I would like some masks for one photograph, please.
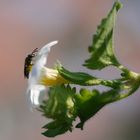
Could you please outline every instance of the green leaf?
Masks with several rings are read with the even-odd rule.
[[[49,90],[49,96],[48,100],[44,101],[42,105],[40,106],[39,111],[41,111],[45,117],[53,119],[53,121],[49,123],[42,127],[42,128],[46,129],[46,131],[42,133],[44,135],[48,137],[53,137],[57,135],[65,133],[67,131],[72,131],[72,123],[75,119],[77,115],[77,108],[75,105],[75,96],[74,96],[76,91],[75,88],[71,88],[68,84],[67,86],[63,85],[58,85],[51,87]]]
[[[42,127],[42,128],[47,129],[52,129],[56,128],[59,124],[58,121],[54,121],[52,122],[51,122]]]
[[[77,128],[79,128],[83,129],[83,126],[85,122],[99,111],[104,105],[105,104],[100,103],[99,100],[100,95],[98,91],[96,90],[91,91],[86,89],[81,89],[80,92],[80,94],[75,94],[75,97],[77,105],[78,111],[78,115],[81,121],[81,122],[76,125]]]
[[[80,117],[81,122],[76,125],[77,128],[79,128],[83,129],[84,123],[92,117],[103,107],[108,104],[116,101],[119,100],[121,95],[120,94],[120,90],[118,89],[114,89],[116,90],[112,89],[104,92],[98,92],[100,91],[96,90],[91,91],[86,89],[82,89],[80,92],[80,94],[75,94],[75,98],[77,106],[78,110],[77,108],[79,119]]]
[[[76,84],[84,86],[89,86],[98,85],[102,85],[115,88],[119,87],[121,83],[119,79],[113,80],[106,80],[98,78],[97,78],[86,73],[80,72],[71,72],[66,69],[61,65],[59,64],[57,67],[57,69],[60,75],[65,79],[69,81],[69,83]]]
[[[107,66],[112,65],[118,65],[119,63],[116,58],[114,54],[113,45],[113,35],[114,27],[117,11],[121,8],[122,4],[118,1],[116,1],[113,6],[113,7],[106,18],[102,20],[101,24],[99,25],[96,33],[93,37],[93,41],[91,46],[89,47],[89,51],[91,55],[90,58],[85,61],[84,66],[85,66],[90,69],[102,69]]]
[[[58,135],[62,134],[68,131],[68,130],[71,131],[71,129],[72,125],[68,123],[72,123],[70,122],[66,122],[65,119],[63,120],[57,120],[56,122],[56,120],[49,123],[42,128],[48,129],[46,131],[42,133],[44,136],[50,137],[54,137]]]
[[[58,71],[61,76],[72,83],[73,84],[75,84],[87,86],[92,84],[93,85],[97,85],[101,83],[101,80],[96,78],[97,77],[94,77],[86,73],[80,72],[71,72],[67,70],[63,67],[59,65],[58,64],[57,69]]]
[[[61,134],[66,133],[64,132],[68,131],[66,127],[62,127],[61,125],[58,127],[53,129],[49,129],[41,134],[45,135],[43,136],[50,137],[54,137]]]

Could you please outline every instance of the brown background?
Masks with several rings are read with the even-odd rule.
[[[45,124],[46,120],[42,117],[40,113],[35,111],[31,112],[27,103],[25,92],[26,92],[27,82],[24,78],[23,71],[24,60],[27,54],[37,47],[41,47],[48,42],[55,40],[59,40],[58,47],[53,48],[49,56],[48,65],[51,68],[58,59],[67,69],[78,71],[87,71],[87,69],[82,67],[81,65],[88,56],[87,47],[91,43],[92,35],[96,30],[96,26],[100,22],[101,18],[105,16],[112,5],[113,0],[36,0],[0,0],[0,69],[0,140],[44,140],[49,139],[41,135],[41,126]],[[68,140],[72,139],[87,140],[140,140],[140,120],[139,122],[140,114],[140,93],[139,90],[134,95],[124,100],[109,105],[104,108],[85,124],[84,131],[76,129],[71,133],[56,137],[54,140]],[[116,27],[115,44],[115,52],[121,62],[126,66],[136,72],[140,72],[140,14],[140,0],[126,1],[124,0],[125,5],[119,14]],[[95,75],[105,78],[115,78],[120,74],[116,69],[109,68],[99,72],[91,72]]]

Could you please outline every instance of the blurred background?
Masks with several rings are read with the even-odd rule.
[[[53,67],[57,59],[67,68],[73,71],[87,71],[87,69],[82,67],[81,65],[88,56],[87,47],[91,44],[92,34],[96,32],[96,27],[100,22],[102,18],[106,16],[114,1],[115,0],[34,0],[0,0],[0,62],[1,66],[0,73],[0,140],[43,140],[50,139],[41,135],[42,130],[41,127],[45,124],[47,120],[41,116],[41,115],[38,111],[31,112],[27,103],[26,96],[27,80],[24,79],[23,72],[24,60],[27,54],[37,47],[41,47],[47,43],[54,40],[59,40],[57,47],[53,48],[49,56],[47,66]],[[140,93],[139,89],[135,94],[121,101],[109,105],[105,107],[86,123],[83,131],[75,128],[72,133],[69,132],[63,135],[53,138],[55,140],[68,140],[72,139],[87,140],[139,140],[140,138]],[[124,4],[124,8],[120,10],[117,20],[115,38],[115,52],[121,62],[130,69],[136,72],[140,72],[140,27],[140,0],[121,0]],[[110,68],[97,72],[91,72],[95,75],[105,78],[115,78],[120,74],[116,69]]]

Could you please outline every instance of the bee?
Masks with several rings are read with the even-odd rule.
[[[33,53],[28,54],[26,58],[25,57],[24,68],[24,77],[28,79],[29,77],[29,73],[33,65],[33,59],[36,55],[38,51],[38,48],[35,49],[31,52]]]

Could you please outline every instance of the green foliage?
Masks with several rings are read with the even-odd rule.
[[[83,72],[72,72],[66,69],[62,65],[58,65],[57,68],[59,75],[69,82],[69,85],[58,85],[50,87],[49,92],[49,98],[40,106],[39,111],[41,111],[45,117],[53,119],[51,120],[53,121],[47,124],[42,128],[47,129],[42,134],[48,137],[53,137],[64,133],[68,131],[72,131],[73,125],[73,121],[78,117],[80,118],[80,122],[75,127],[83,129],[84,124],[88,119],[92,117],[103,107],[108,104],[122,99],[127,97],[135,92],[139,88],[140,84],[140,74],[131,71],[119,63],[114,54],[113,45],[113,34],[115,21],[117,12],[123,5],[118,1],[116,1],[113,6],[113,7],[106,18],[102,20],[102,21],[98,28],[96,33],[93,38],[92,46],[89,47],[89,51],[91,55],[89,59],[85,61],[84,66],[90,69],[95,69],[99,70],[111,65],[115,66],[118,70],[122,72],[118,79],[110,80],[105,80],[88,74]],[[102,92],[94,89],[89,91],[86,86],[93,86],[95,85],[103,85],[111,88],[110,89]],[[85,86],[80,89],[79,94],[76,90],[76,85]]]
[[[74,100],[75,88],[71,88],[68,84],[68,86],[60,85],[62,86],[54,86],[50,88],[49,92],[49,96],[48,100],[44,101],[45,102],[41,105],[39,110],[42,112],[45,117],[53,119],[54,120],[43,127],[43,128],[48,129],[43,133],[42,134],[49,137],[53,137],[59,134],[65,133],[65,132],[69,130],[70,132],[72,129],[72,123],[75,119],[76,115],[76,108]]]
[[[79,128],[83,129],[83,126],[86,120],[87,120],[91,117],[100,109],[105,105],[102,103],[100,103],[100,95],[98,91],[96,90],[90,91],[86,89],[81,89],[80,93],[75,95],[75,97],[78,109],[78,117],[80,118],[81,122],[76,125],[77,128]]]
[[[93,41],[91,46],[89,47],[89,51],[91,55],[89,59],[86,60],[84,66],[91,69],[99,69],[99,70],[107,66],[112,65],[118,65],[118,62],[114,54],[113,45],[113,34],[115,21],[117,12],[121,7],[122,6],[120,2],[116,1],[113,7],[106,18],[102,20],[101,24],[98,27],[96,33],[93,37]]]
[[[60,75],[70,82],[72,84],[76,84],[84,86],[100,85],[104,85],[110,87],[116,87],[120,86],[121,83],[119,79],[115,80],[105,80],[100,78],[94,77],[86,73],[82,72],[71,72],[67,70],[62,66],[59,64],[57,67],[57,69]]]
[[[77,128],[79,128],[83,129],[83,126],[86,121],[93,116],[104,106],[109,103],[111,103],[115,101],[119,100],[120,96],[119,91],[118,89],[112,89],[104,92],[100,92],[97,90],[90,91],[90,90],[85,89],[81,89],[80,93],[75,95],[75,99],[77,104],[78,109],[77,112],[79,119],[80,117],[81,122],[76,125]]]
[[[63,67],[59,65],[58,64],[57,69],[60,75],[69,81],[74,84],[77,84],[87,86],[91,84],[91,81],[93,85],[98,85],[100,83],[100,79],[98,79],[86,73],[80,72],[71,72],[67,70]]]

